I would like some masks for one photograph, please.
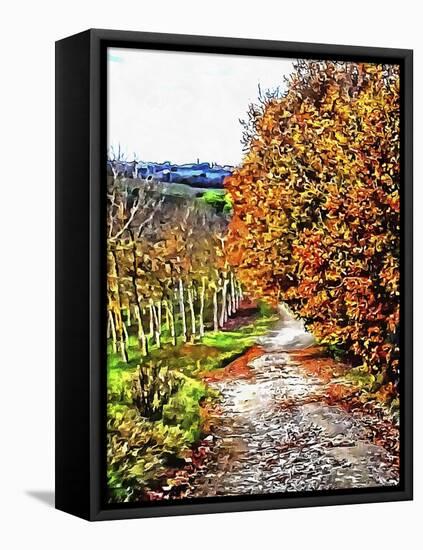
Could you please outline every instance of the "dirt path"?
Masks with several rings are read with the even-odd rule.
[[[220,406],[212,420],[214,427],[211,451],[200,476],[195,480],[190,492],[192,496],[215,496],[329,489],[340,489],[395,485],[398,481],[398,460],[388,446],[374,436],[392,428],[390,420],[364,408],[349,411],[339,405],[328,405],[327,398],[331,385],[339,383],[336,379],[325,379],[309,372],[301,356],[292,352],[313,345],[313,337],[304,330],[301,323],[282,310],[280,327],[260,342],[265,351],[263,355],[249,361],[252,378],[224,380],[212,383],[221,394]]]

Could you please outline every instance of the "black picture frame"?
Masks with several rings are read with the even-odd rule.
[[[412,499],[412,433],[413,429],[412,380],[412,181],[413,159],[412,103],[413,85],[413,50],[317,44],[92,29],[56,42],[56,435],[56,508],[89,520],[99,520],[331,505],[408,500]],[[401,165],[402,169],[401,212],[401,339],[402,359],[401,384],[401,481],[398,487],[390,488],[294,494],[214,499],[191,502],[144,503],[137,506],[106,505],[104,500],[105,472],[105,349],[105,234],[106,190],[102,184],[106,176],[106,137],[107,121],[106,50],[109,46],[160,50],[276,57],[298,57],[318,59],[369,61],[400,64],[401,90]]]

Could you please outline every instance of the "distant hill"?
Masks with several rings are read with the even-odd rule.
[[[223,188],[224,179],[231,174],[233,170],[232,166],[222,166],[205,162],[179,165],[168,162],[161,163],[132,161],[128,162],[108,160],[107,165],[108,175],[115,175],[128,178],[139,179],[150,179],[161,182],[168,183],[180,183],[199,188]]]

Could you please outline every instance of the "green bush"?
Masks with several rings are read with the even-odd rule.
[[[196,441],[200,436],[201,432],[200,400],[206,396],[206,388],[204,383],[186,377],[179,389],[169,400],[167,404],[163,406],[163,422],[165,425],[178,426],[183,430],[187,442],[192,443]]]
[[[232,203],[230,197],[228,193],[215,190],[208,190],[202,195],[201,200],[207,204],[212,206],[217,212],[221,213],[221,212],[230,214],[232,210]]]

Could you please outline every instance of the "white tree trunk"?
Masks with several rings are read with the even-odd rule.
[[[226,278],[225,277],[223,284],[222,292],[221,311],[220,315],[219,326],[222,328],[227,320],[227,303],[226,305],[227,297],[227,286],[228,282]]]
[[[154,333],[156,345],[159,349],[161,346],[161,326],[159,322],[159,316],[158,311],[153,303],[151,303],[150,306],[152,310],[153,315],[154,327]]]
[[[187,340],[187,330],[186,319],[184,303],[184,291],[182,279],[179,279],[179,304],[182,326],[182,333],[183,341],[186,342]]]
[[[240,303],[243,299],[243,294],[241,285],[238,281],[237,285],[239,294],[239,297]]]
[[[113,312],[109,311],[109,318],[110,330],[112,338],[112,347],[113,353],[117,353],[117,338],[115,324],[113,316]]]
[[[218,319],[218,307],[217,290],[218,289],[214,288],[213,295],[213,327],[215,332],[219,330]]]
[[[172,340],[172,344],[176,346],[176,335],[175,330],[174,315],[173,304],[171,300],[165,300],[166,315],[169,325],[169,330]]]
[[[200,302],[199,323],[199,331],[200,337],[204,337],[204,309],[205,297],[206,283],[206,279],[204,276],[202,279],[202,283],[200,295]]]
[[[149,325],[150,329],[149,330],[149,335],[151,339],[154,335],[154,322],[153,307],[151,302],[148,307],[149,311]]]
[[[144,329],[141,316],[140,307],[137,305],[135,305],[134,308],[135,317],[137,321],[138,327],[138,338],[141,343],[141,348],[143,357],[144,356],[146,356],[148,352],[147,347],[147,340]]]
[[[195,314],[193,300],[193,291],[191,287],[188,287],[187,292],[189,311],[190,309],[191,323],[191,340],[195,342],[196,331],[196,327]]]
[[[236,298],[236,294],[234,280],[234,275],[232,271],[230,274],[231,299],[232,311],[232,313],[235,313],[237,310]]]

